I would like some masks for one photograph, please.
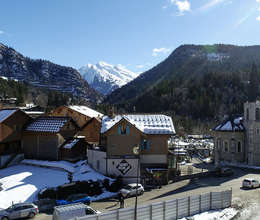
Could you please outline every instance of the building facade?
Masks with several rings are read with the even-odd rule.
[[[95,169],[108,175],[122,176],[125,182],[135,182],[137,177],[137,173],[139,173],[139,178],[147,182],[152,181],[155,179],[162,184],[168,183],[169,159],[172,160],[172,157],[168,157],[168,139],[176,133],[171,118],[164,115],[118,115],[113,117],[106,116],[102,118],[102,123],[100,145],[103,153],[97,152],[97,157],[94,156],[94,152],[88,153],[89,162]],[[106,164],[105,168],[99,169],[101,163]],[[101,159],[95,161],[89,157]]]
[[[233,116],[224,122],[213,129],[215,149],[214,148],[215,160],[215,164],[218,165],[222,161],[234,163],[244,163],[249,165],[260,166],[260,100],[255,102],[248,102],[244,103],[244,112],[243,116],[239,117]]]

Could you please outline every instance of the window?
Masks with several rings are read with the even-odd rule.
[[[228,141],[224,141],[224,152],[228,152],[229,150]]]
[[[123,125],[123,124],[119,126],[118,127],[118,134],[121,135],[129,135],[130,131],[130,127],[127,125]]]
[[[255,114],[257,114],[255,116],[256,120],[260,120],[260,112],[259,108],[256,108]]]
[[[237,146],[237,152],[240,153],[242,152],[242,146],[240,141],[238,141]]]
[[[221,139],[219,137],[217,140],[217,149],[220,150],[221,148]]]
[[[246,112],[246,119],[249,120],[249,109],[247,107]]]
[[[146,139],[143,139],[141,145],[141,149],[143,150],[150,149],[150,141]]]
[[[258,128],[256,128],[256,135],[259,135],[260,133],[260,129]]]

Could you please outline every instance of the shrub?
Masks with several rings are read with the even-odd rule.
[[[120,190],[122,188],[123,184],[122,177],[120,176],[118,176],[114,182],[110,185],[109,190],[111,192],[116,192]]]
[[[43,199],[47,198],[52,199],[56,199],[56,189],[54,188],[47,188],[45,189],[40,191],[38,195],[38,199]]]
[[[110,187],[109,183],[110,185],[110,180],[107,178],[105,178],[103,182],[103,187],[107,190],[109,190],[109,185]]]

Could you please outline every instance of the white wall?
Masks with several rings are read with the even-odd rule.
[[[106,152],[104,152],[96,150],[88,150],[88,154],[87,152],[88,158],[88,164],[90,164],[92,168],[101,173],[105,175],[106,175]],[[99,166],[98,168],[98,164],[99,162]]]
[[[109,175],[122,176],[123,178],[124,183],[133,183],[137,181],[136,179],[137,175],[138,159],[130,158],[132,159],[119,159],[115,158],[117,159],[109,159],[107,160],[108,170],[107,168],[108,172]],[[139,177],[140,175],[140,167],[139,169]],[[140,182],[140,179],[139,180]]]

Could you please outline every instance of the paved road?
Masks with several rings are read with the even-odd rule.
[[[146,192],[141,196],[138,197],[138,205],[149,204],[162,201],[185,197],[192,195],[196,195],[205,193],[213,191],[219,191],[226,190],[232,188],[233,200],[241,199],[243,200],[247,199],[247,200],[259,198],[260,193],[260,189],[247,190],[241,189],[242,180],[247,177],[251,177],[260,179],[260,171],[254,171],[244,170],[236,168],[234,171],[234,175],[230,177],[211,177],[205,178],[195,181],[186,180],[174,183],[164,186],[160,189],[155,189],[151,191]],[[115,199],[108,199],[103,201],[99,201],[91,203],[92,207],[102,212],[105,212],[117,209],[119,208],[119,202]],[[133,207],[135,203],[135,198],[133,197],[125,200],[125,207]],[[41,214],[35,218],[37,220],[50,219],[53,217],[50,215]]]
[[[138,197],[138,205],[150,204],[151,203],[169,200],[176,198],[186,197],[192,195],[196,195],[205,193],[213,191],[219,191],[226,190],[232,188],[233,199],[240,198],[251,198],[255,196],[259,196],[260,189],[248,190],[241,189],[242,180],[247,177],[252,177],[260,179],[260,171],[256,172],[249,171],[238,169],[234,169],[235,174],[231,177],[214,177],[204,178],[197,181],[193,182],[189,180],[185,180],[180,182],[174,183],[164,186],[160,189],[156,189],[145,193],[141,196]],[[115,199],[110,199],[110,200],[94,202],[90,205],[94,208],[103,212],[118,209],[119,205]],[[125,206],[130,207],[134,206],[135,202],[135,198],[133,197],[125,200]]]

